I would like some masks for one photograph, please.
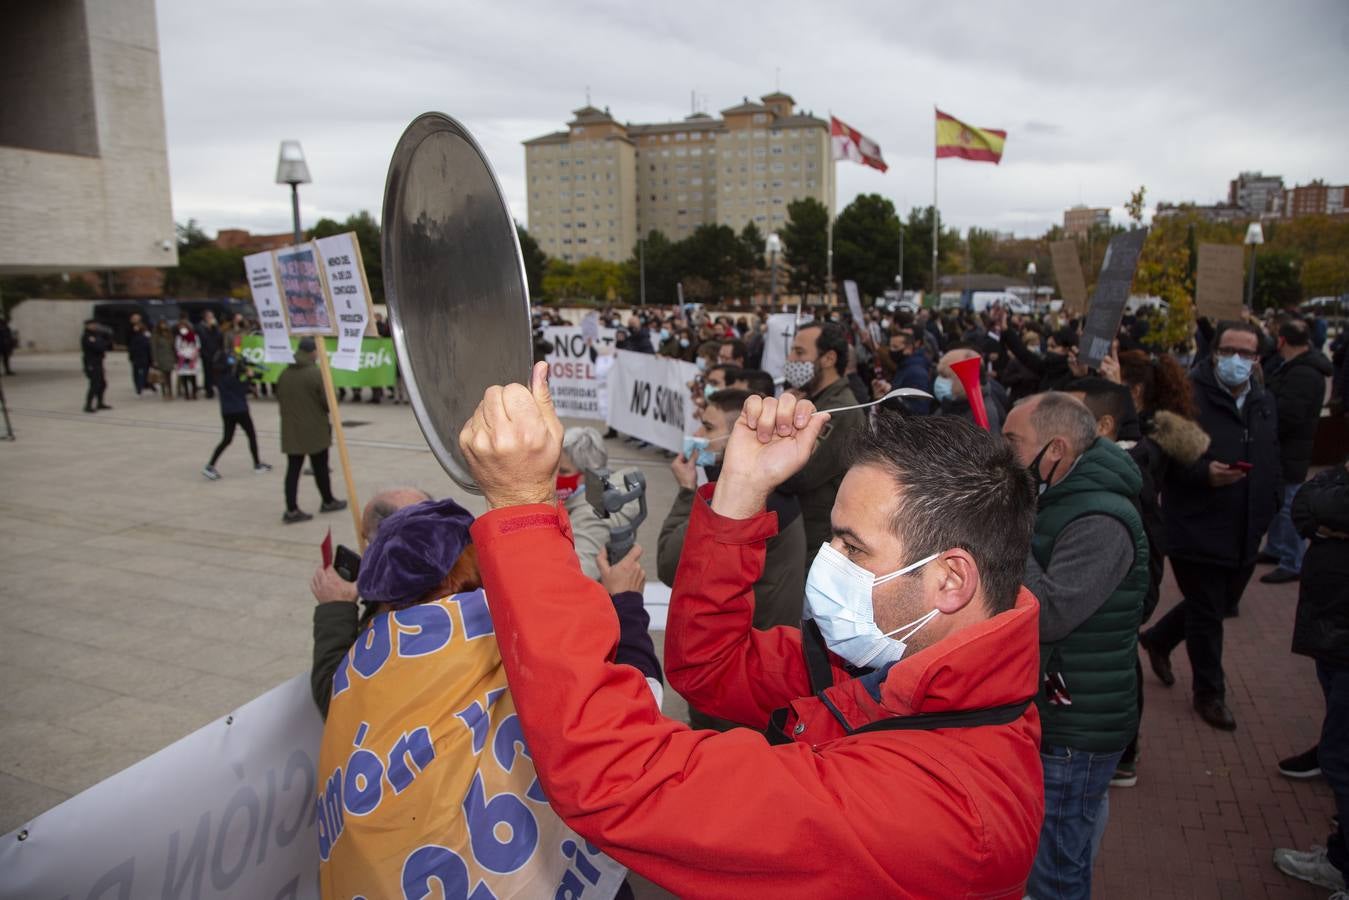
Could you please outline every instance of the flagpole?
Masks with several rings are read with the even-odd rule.
[[[833,240],[833,228],[835,195],[834,184],[836,177],[836,166],[833,158],[832,115],[832,110],[829,111],[831,126],[829,145],[829,179],[827,217],[827,244],[826,248],[827,264],[827,272],[825,290],[825,304],[832,308]]]
[[[936,108],[934,104],[934,192],[932,222],[932,272],[933,298],[933,308],[940,309],[940,296],[938,288],[938,260],[939,226],[938,203],[938,165],[937,148],[938,142]]]

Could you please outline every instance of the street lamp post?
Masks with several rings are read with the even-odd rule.
[[[1255,306],[1254,298],[1255,276],[1257,248],[1264,241],[1262,225],[1258,222],[1253,222],[1248,227],[1244,242],[1251,247],[1251,257],[1248,284],[1246,305],[1253,311]]]
[[[904,228],[902,220],[899,225],[898,252],[898,274],[896,280],[898,291],[902,300],[903,286],[904,252]]]
[[[639,236],[639,305],[644,306],[646,301],[646,286],[645,275],[644,252],[644,237]]]
[[[1031,261],[1027,263],[1026,272],[1030,284],[1029,301],[1031,313],[1034,314],[1035,310],[1035,279],[1037,272],[1037,267],[1035,261]]]
[[[298,196],[298,185],[312,182],[300,143],[295,140],[282,140],[280,147],[275,183],[291,185],[292,199],[294,242],[297,246],[304,241],[300,221],[300,210]]]
[[[770,308],[775,308],[777,299],[777,257],[781,247],[781,240],[777,232],[771,232],[766,240],[766,247],[770,255]]]

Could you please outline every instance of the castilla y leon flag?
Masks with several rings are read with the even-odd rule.
[[[1007,133],[1002,130],[978,128],[965,123],[938,110],[936,114],[936,157],[957,157],[975,161],[998,163],[1002,155]]]
[[[846,159],[872,167],[884,172],[889,168],[882,158],[881,148],[872,140],[835,117],[831,116],[830,128],[833,160]]]

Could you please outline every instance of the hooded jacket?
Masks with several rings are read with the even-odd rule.
[[[1309,350],[1284,361],[1270,372],[1266,379],[1266,389],[1276,398],[1278,410],[1278,431],[1282,477],[1285,484],[1299,484],[1306,480],[1312,457],[1314,438],[1327,392],[1327,380],[1334,373],[1330,361],[1317,350]]]
[[[314,360],[313,354],[297,350],[295,362],[287,366],[278,377],[275,386],[280,418],[282,452],[288,455],[308,455],[326,451],[331,445],[331,429],[329,420],[327,400],[321,373]]]
[[[1302,486],[1293,499],[1291,514],[1299,533],[1310,540],[1303,562],[1293,637],[1292,650],[1338,667],[1349,667],[1349,472],[1341,465],[1320,473]]]
[[[753,583],[763,568],[765,540],[777,530],[773,513],[738,521],[719,517],[708,508],[706,487],[695,499],[670,609],[666,649],[670,683],[694,704],[752,727],[765,728],[773,711],[788,706],[787,731],[795,740],[776,746],[748,727],[721,733],[693,730],[661,715],[638,671],[612,661],[619,630],[601,587],[583,578],[571,549],[566,518],[554,505],[497,508],[478,519],[472,530],[502,656],[524,734],[544,790],[565,822],[612,857],[681,897],[1021,897],[1039,839],[1044,799],[1037,712],[1024,702],[1037,690],[1037,603],[1023,590],[1016,607],[901,660],[877,677],[854,680],[836,666],[837,686],[813,697],[798,629],[751,630]],[[1025,710],[1007,725],[849,734],[855,724],[919,713],[987,708],[1016,702]]]

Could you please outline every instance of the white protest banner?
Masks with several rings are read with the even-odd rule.
[[[269,251],[244,257],[246,275],[262,331],[264,342],[264,360],[270,363],[291,363],[294,357],[276,277],[273,254]]]
[[[370,318],[369,294],[359,247],[354,232],[349,232],[315,240],[323,268],[337,324],[338,343],[336,352],[330,358],[331,367],[354,371],[361,367],[361,341]]]
[[[864,326],[865,318],[860,298],[858,287],[854,280],[844,280],[844,286],[846,299],[854,321],[859,328]]]
[[[603,377],[597,364],[600,354],[612,354],[617,332],[611,328],[594,326],[594,338],[586,335],[587,327],[584,321],[581,326],[551,326],[543,329],[545,338],[554,348],[545,358],[549,365],[549,385],[558,415],[603,421],[606,416],[601,406],[599,393],[603,383]],[[592,346],[596,351],[596,360],[591,359]]]
[[[683,436],[694,431],[698,426],[688,384],[698,376],[698,370],[694,364],[661,356],[616,350],[616,360],[609,372],[609,412],[607,423],[618,431],[675,453],[682,452]]]
[[[772,376],[775,381],[781,382],[785,363],[788,359],[791,343],[798,327],[796,313],[779,313],[768,316],[766,323],[761,368]]]
[[[0,900],[28,898],[235,897],[284,900],[318,897],[318,841],[315,826],[316,761],[324,727],[311,698],[308,676],[297,677],[45,813],[3,838],[0,853]]]

